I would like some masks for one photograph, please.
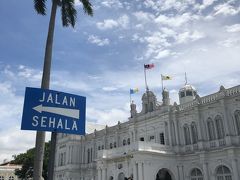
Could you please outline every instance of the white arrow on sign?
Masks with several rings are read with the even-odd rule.
[[[58,107],[47,107],[41,105],[43,104],[41,104],[35,107],[32,108],[40,113],[44,112],[42,111],[52,113],[60,115],[62,115],[74,118],[79,119],[79,110],[75,109],[60,108]]]

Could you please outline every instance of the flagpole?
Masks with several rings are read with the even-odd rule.
[[[161,79],[162,89],[162,93],[163,91],[163,77],[161,73]]]
[[[187,83],[187,75],[185,71],[185,86]]]
[[[130,92],[130,106],[131,106],[131,101],[132,101],[132,98],[131,98],[131,92]],[[131,91],[131,90],[130,90]]]
[[[145,81],[146,91],[148,91],[148,88],[146,76],[146,72],[145,63],[144,66],[144,73]]]

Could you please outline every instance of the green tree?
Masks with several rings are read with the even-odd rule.
[[[59,7],[61,10],[61,17],[63,26],[66,27],[70,26],[74,27],[75,25],[76,20],[77,16],[77,12],[75,6],[75,0],[51,0],[52,3],[50,19],[49,23],[47,39],[46,43],[44,61],[43,74],[42,79],[41,88],[45,89],[49,89],[50,75],[51,64],[52,58],[52,52],[53,42],[55,23],[57,8]],[[34,157],[35,157],[34,162],[34,179],[36,180],[41,180],[43,161],[44,148],[45,136],[45,132],[42,132],[38,131],[36,137],[36,149]],[[34,7],[38,14],[42,15],[46,15],[46,8],[47,0],[33,0],[34,2]],[[84,12],[88,15],[92,16],[93,14],[92,6],[89,0],[79,0],[82,5]],[[52,133],[52,142],[55,142],[56,137],[56,133]],[[54,149],[55,145],[52,145],[53,149]]]
[[[33,170],[34,154],[35,148],[32,148],[28,150],[27,149],[26,153],[22,153],[17,155],[13,155],[14,160],[12,161],[11,162],[11,163],[16,164],[22,165],[22,168],[20,169],[16,169],[15,171],[15,175],[17,175],[19,179],[23,179],[32,178],[33,176]],[[51,143],[47,142],[49,143],[45,143],[45,151],[43,167],[43,175],[44,179],[47,179],[48,169],[49,151],[50,150],[49,145]]]

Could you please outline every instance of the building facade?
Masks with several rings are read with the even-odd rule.
[[[240,86],[238,86],[227,89],[221,86],[218,92],[202,97],[199,96],[194,88],[190,85],[186,85],[179,90],[179,98],[180,104],[175,103],[171,106],[168,90],[162,91],[162,103],[158,102],[154,93],[150,91],[145,92],[142,97],[142,108],[141,112],[137,112],[135,104],[131,103],[131,115],[127,122],[119,123],[112,127],[106,126],[104,129],[82,136],[58,134],[57,143],[56,159],[54,175],[55,180],[123,180],[127,179],[142,180],[240,180]]]
[[[21,169],[22,166],[21,165],[17,165],[9,163],[4,163],[0,165],[0,180],[19,180],[17,176],[15,174],[15,170],[17,169]]]

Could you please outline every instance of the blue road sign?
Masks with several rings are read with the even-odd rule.
[[[77,134],[84,135],[85,133],[86,101],[86,97],[79,96],[67,93],[56,91],[37,88],[33,88],[27,87],[25,92],[25,96],[21,128],[23,130],[29,130],[46,131],[66,133],[73,134]]]

